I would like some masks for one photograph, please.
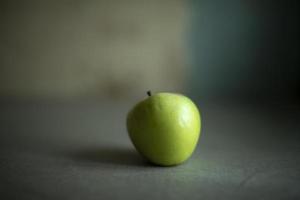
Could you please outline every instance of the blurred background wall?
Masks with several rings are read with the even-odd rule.
[[[143,96],[148,89],[155,91],[170,91],[187,93],[195,98],[208,99],[256,99],[270,101],[298,101],[300,88],[299,49],[299,3],[295,0],[283,1],[231,0],[227,1],[183,0],[155,0],[151,1],[141,0],[103,0],[95,1],[91,0],[35,1],[8,0],[0,2],[0,97],[33,98],[69,98],[102,97],[114,99]]]
[[[226,99],[261,101],[280,103],[299,102],[300,89],[299,42],[299,1],[293,0],[283,1],[261,0],[238,0],[218,1],[190,0],[191,27],[189,33],[189,41],[190,47],[189,51],[192,56],[193,71],[192,75],[189,79],[193,94],[198,92],[201,97],[211,99]]]
[[[150,1],[142,0],[97,0],[78,1],[74,0],[52,1],[28,1],[15,0],[11,1],[1,1],[0,8],[0,51],[1,55],[0,64],[1,68],[0,75],[0,95],[25,98],[52,98],[95,97],[124,98],[134,96],[145,96],[147,90],[160,91],[182,91],[184,87],[187,67],[184,63],[183,37],[186,21],[186,2],[179,0]]]

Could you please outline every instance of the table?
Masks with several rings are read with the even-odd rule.
[[[173,167],[161,167],[152,165],[143,160],[134,149],[127,135],[125,124],[126,114],[135,101],[125,101],[89,100],[79,101],[9,100],[1,100],[0,107],[0,177],[0,199],[54,199],[58,200],[95,199],[216,199],[300,199],[300,136],[300,107],[293,105],[281,105],[265,107],[260,105],[228,103],[213,103],[197,102],[201,109],[203,125],[201,136],[198,146],[192,157],[184,164]]]

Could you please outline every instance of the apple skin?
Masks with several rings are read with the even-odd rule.
[[[157,93],[138,103],[128,114],[127,119],[127,130],[130,138],[137,151],[144,157],[151,162],[158,165],[167,166],[177,165],[185,161],[190,157],[197,145],[200,134],[201,124],[200,114],[196,105],[187,97],[179,94],[171,93]]]

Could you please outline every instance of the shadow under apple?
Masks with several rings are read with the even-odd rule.
[[[77,150],[77,151],[72,153],[71,156],[74,161],[78,162],[82,162],[105,164],[115,165],[140,166],[145,166],[143,167],[151,166],[151,164],[144,159],[133,149],[122,147],[118,147],[108,146],[106,147],[96,147],[88,149]]]

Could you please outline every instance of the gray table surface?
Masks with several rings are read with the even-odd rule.
[[[83,199],[87,200],[92,199],[252,199],[300,199],[300,161],[299,154],[300,150],[299,139],[300,129],[299,106],[284,106],[273,109],[245,105],[223,104],[200,104],[202,114],[203,126],[200,141],[196,150],[190,160],[182,165],[174,167],[160,167],[151,165],[143,160],[134,149],[130,142],[125,129],[125,120],[126,114],[133,102],[124,103],[103,101],[81,102],[22,102],[2,101],[0,105],[0,177],[0,199]]]

